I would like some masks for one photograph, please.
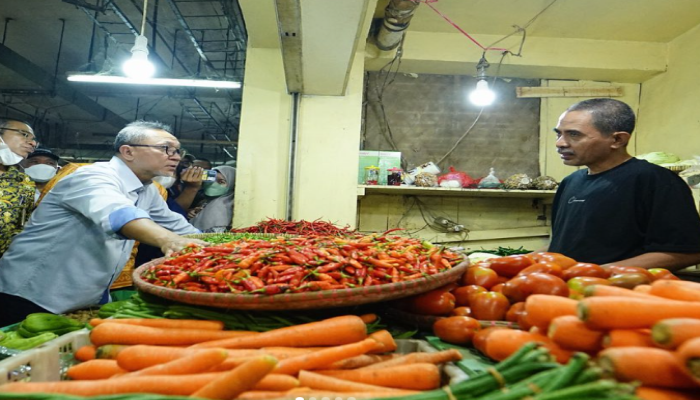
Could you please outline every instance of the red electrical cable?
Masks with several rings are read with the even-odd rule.
[[[455,28],[469,39],[483,50],[486,51],[498,51],[505,52],[510,51],[504,48],[486,47],[482,45],[470,35],[451,20],[430,4],[436,2],[440,0],[423,0],[422,2],[424,3],[444,19]]]

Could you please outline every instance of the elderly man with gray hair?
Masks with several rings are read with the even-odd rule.
[[[110,284],[118,276],[128,259],[135,240],[158,247],[167,255],[179,250],[193,242],[205,244],[197,240],[183,238],[179,235],[199,232],[179,214],[171,212],[151,182],[156,176],[172,176],[180,160],[180,144],[172,134],[169,126],[156,122],[137,121],[129,124],[117,134],[114,145],[115,155],[109,162],[96,163],[79,169],[56,184],[33,213],[23,232],[16,237],[0,261],[0,326],[5,326],[24,319],[27,314],[35,312],[62,313],[107,301]]]

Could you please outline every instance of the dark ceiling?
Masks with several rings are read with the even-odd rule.
[[[69,160],[105,159],[110,157],[113,138],[126,123],[137,119],[156,120],[170,124],[186,149],[191,153],[221,163],[235,160],[236,154],[242,89],[224,90],[192,88],[162,88],[142,86],[67,82],[66,77],[68,72],[104,73],[121,75],[120,66],[128,58],[142,20],[143,0],[1,0],[0,19],[3,29],[0,39],[0,115],[29,121],[43,144]],[[243,81],[247,33],[237,0],[148,0],[145,35],[149,43],[150,59],[157,67],[156,77],[209,79]]]

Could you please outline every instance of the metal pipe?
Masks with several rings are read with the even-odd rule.
[[[89,64],[91,69],[92,67],[93,58],[94,46],[94,41],[95,41],[97,25],[93,23],[92,27],[91,38],[89,47],[88,51],[88,66]],[[95,11],[95,20],[97,17],[97,11]]]
[[[391,0],[385,10],[385,14],[380,28],[376,37],[376,44],[379,49],[386,51],[396,48],[400,43],[420,1],[416,0]]]
[[[156,39],[157,37],[156,30],[158,18],[158,12],[159,0],[155,0],[155,3],[153,11],[152,26],[153,30],[152,35],[152,45],[154,52],[156,49]]]
[[[54,80],[52,88],[52,92],[54,92],[56,87],[56,78],[57,80],[60,59],[62,48],[63,41],[64,37],[65,27],[66,20],[62,18],[58,19],[61,21],[62,25],[59,41],[59,44],[56,57],[56,61],[54,71],[54,75],[53,73]]]
[[[9,23],[14,19],[10,18],[5,18],[5,22],[3,30],[3,36],[1,44],[5,45],[5,41],[7,36],[7,31]]]
[[[211,72],[218,76],[219,76],[218,72],[213,68],[203,50],[199,44],[194,34],[185,20],[182,14],[174,0],[167,0],[176,18],[182,27],[185,33],[192,43],[195,49],[206,66],[210,68]]]
[[[297,145],[298,135],[298,116],[301,98],[301,94],[296,92],[291,93],[292,99],[292,106],[290,122],[290,139],[289,158],[288,171],[286,220],[289,221],[293,220],[294,194]]]

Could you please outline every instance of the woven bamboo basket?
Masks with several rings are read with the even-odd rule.
[[[260,310],[287,310],[316,309],[351,306],[392,300],[425,292],[455,281],[459,279],[469,266],[468,261],[461,263],[449,270],[433,275],[413,280],[388,284],[356,288],[296,293],[286,293],[273,295],[255,294],[212,293],[193,292],[184,290],[168,288],[151,284],[141,279],[141,275],[150,267],[162,263],[165,258],[159,258],[140,266],[134,271],[133,278],[135,287],[141,291],[158,297],[189,304],[231,309]]]

